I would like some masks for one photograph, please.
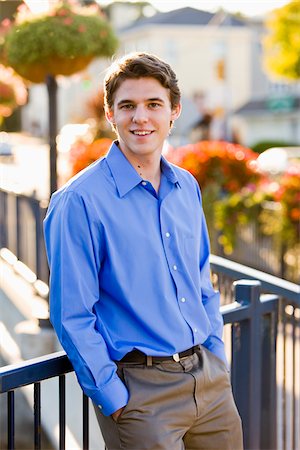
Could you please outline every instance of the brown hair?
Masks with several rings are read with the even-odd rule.
[[[136,52],[126,55],[113,63],[108,70],[104,82],[104,99],[106,109],[113,109],[114,96],[121,83],[127,79],[136,79],[150,77],[155,79],[160,82],[161,85],[167,89],[169,89],[171,106],[172,110],[177,107],[180,101],[180,90],[178,86],[178,81],[174,72],[171,68],[170,65],[154,55],[142,52]]]

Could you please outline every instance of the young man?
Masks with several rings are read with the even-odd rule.
[[[126,56],[112,65],[105,79],[105,104],[106,116],[116,132],[118,140],[113,143],[106,157],[94,163],[53,195],[45,222],[46,243],[51,272],[50,299],[51,319],[59,338],[73,365],[82,388],[93,400],[107,449],[150,450],[242,449],[241,423],[233,400],[222,338],[222,318],[219,311],[219,295],[213,290],[210,279],[208,236],[201,203],[201,195],[195,179],[187,172],[167,162],[162,156],[163,144],[180,112],[180,93],[175,75],[169,65],[152,54],[135,53]]]

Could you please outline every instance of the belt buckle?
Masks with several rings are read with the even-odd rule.
[[[180,357],[178,353],[176,353],[172,355],[172,357],[175,362],[179,362],[180,361]]]

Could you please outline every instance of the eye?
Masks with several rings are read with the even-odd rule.
[[[162,106],[161,105],[160,103],[152,102],[147,105],[152,109],[157,109]]]
[[[120,106],[120,109],[123,110],[130,110],[134,108],[134,105],[132,104],[124,104]]]

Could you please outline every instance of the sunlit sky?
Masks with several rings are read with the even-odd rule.
[[[230,12],[240,12],[246,15],[253,16],[265,14],[271,10],[282,6],[288,2],[288,0],[212,0],[148,0],[154,7],[163,12],[188,6],[209,11],[214,12],[220,8],[222,8]],[[98,0],[100,4],[107,4],[112,2],[112,0]]]

